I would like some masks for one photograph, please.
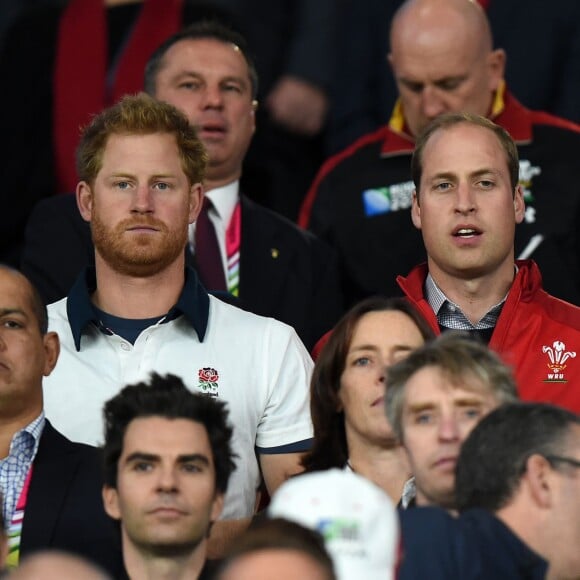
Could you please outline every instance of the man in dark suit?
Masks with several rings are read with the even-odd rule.
[[[55,548],[81,555],[116,574],[121,564],[119,536],[114,524],[105,514],[100,497],[101,472],[100,457],[95,448],[71,442],[55,430],[44,417],[42,379],[52,372],[59,356],[59,339],[56,333],[47,331],[47,314],[40,296],[24,276],[6,267],[0,267],[0,420],[0,485],[3,501],[3,511],[10,540],[9,567],[17,566],[20,558],[34,551],[45,548]]]
[[[209,204],[190,233],[187,251],[190,260],[196,260],[200,276],[208,290],[225,290],[239,297],[241,306],[255,313],[276,318],[293,326],[308,348],[333,325],[341,313],[342,303],[335,254],[327,245],[282,217],[254,203],[240,193],[239,183],[243,160],[255,130],[257,78],[254,66],[246,53],[243,38],[216,24],[201,23],[171,37],[151,57],[145,72],[145,89],[155,97],[172,104],[185,113],[195,127],[208,153],[210,161],[204,185]],[[46,199],[36,208],[28,224],[22,267],[39,288],[47,303],[65,296],[80,270],[94,256],[88,225],[82,223],[72,197]],[[221,262],[217,279],[206,276],[199,256],[195,255],[197,232],[203,219],[215,236],[215,261]],[[210,245],[205,238],[201,245],[206,253]]]

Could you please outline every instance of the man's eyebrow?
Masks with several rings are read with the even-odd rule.
[[[434,80],[432,84],[439,85],[450,83],[461,82],[467,78],[467,74],[463,74],[459,75],[449,76]]]
[[[132,453],[125,459],[125,463],[129,463],[139,461],[154,462],[158,462],[162,459],[159,455],[155,454],[138,451]],[[193,454],[185,454],[177,456],[177,461],[180,463],[196,462],[208,465],[210,464],[209,459],[205,454],[195,453]]]
[[[457,179],[457,177],[454,173],[450,172],[441,172],[435,174],[429,178],[431,182],[432,181],[439,180],[443,179],[452,181],[453,180]]]
[[[228,82],[234,82],[239,83],[245,86],[249,83],[248,82],[243,76],[231,75],[227,75],[229,76],[223,77],[220,81],[221,83]]]
[[[195,453],[197,454],[187,454],[178,456],[177,461],[180,463],[188,463],[192,462],[201,463],[209,467],[210,463],[209,458],[203,454]]]
[[[228,75],[219,79],[220,84],[231,82],[235,82],[240,84],[245,87],[249,85],[249,80],[242,76],[232,75]],[[173,78],[178,81],[188,78],[198,79],[203,81],[204,79],[203,74],[190,70],[181,71]]]
[[[411,403],[407,405],[407,412],[414,414],[428,410],[433,410],[436,406],[434,403],[426,402],[424,403]]]
[[[150,176],[149,180],[166,179],[174,179],[178,176],[172,173],[161,173],[159,174],[155,174]]]
[[[463,397],[463,398],[455,400],[453,404],[457,407],[478,406],[483,406],[484,402],[480,398],[472,397]]]
[[[198,78],[202,78],[201,74],[195,71],[190,70],[186,70],[184,71],[180,71],[180,72],[176,74],[174,78],[178,80],[189,77]]]
[[[110,179],[122,178],[127,179],[133,179],[135,178],[134,174],[131,173],[127,171],[121,170],[114,172],[107,176]]]
[[[12,315],[16,314],[21,315],[25,317],[27,317],[27,315],[25,311],[19,308],[0,308],[0,316]]]
[[[486,175],[492,175],[496,176],[500,174],[497,170],[490,168],[483,168],[478,170],[471,173],[471,177],[476,177],[474,178],[480,177]]]
[[[417,87],[422,87],[426,84],[422,81],[418,80],[411,79],[413,78],[408,78],[404,76],[401,76],[397,79],[402,83],[411,86],[411,85]]]
[[[141,461],[154,462],[161,460],[160,459],[159,455],[143,452],[137,451],[127,456],[124,463],[129,463],[137,461]]]

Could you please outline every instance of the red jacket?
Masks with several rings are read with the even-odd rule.
[[[517,261],[519,270],[515,278],[492,335],[489,346],[501,355],[505,362],[514,369],[520,396],[523,400],[549,402],[568,408],[576,413],[580,412],[580,308],[552,296],[543,290],[540,272],[534,261]],[[424,284],[428,271],[425,263],[412,270],[407,277],[399,276],[397,281],[409,300],[416,306],[438,335],[440,330],[435,314],[424,296]]]

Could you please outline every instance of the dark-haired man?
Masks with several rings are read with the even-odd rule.
[[[516,403],[502,406],[491,413],[478,424],[464,443],[457,466],[456,491],[460,516],[456,519],[434,508],[409,510],[401,514],[402,530],[406,556],[400,569],[400,580],[428,577],[434,579],[461,578],[467,580],[478,578],[492,578],[500,580],[528,579],[570,580],[580,578],[580,554],[577,548],[580,541],[580,420],[576,414],[558,407],[536,403]]]
[[[577,415],[560,408],[544,404],[508,405],[498,410],[482,421],[465,443],[457,465],[456,495],[460,512],[465,513],[473,509],[482,509],[495,516],[501,523],[495,524],[500,531],[497,537],[499,549],[506,527],[531,550],[546,560],[548,567],[546,578],[580,578],[580,553],[576,548],[580,542],[580,419]],[[490,558],[497,556],[501,550],[494,550],[489,554]]]
[[[231,443],[232,429],[228,422],[224,403],[203,395],[190,392],[179,378],[173,375],[161,376],[153,374],[149,382],[128,386],[105,404],[105,441],[104,445],[105,479],[103,498],[107,513],[121,522],[123,557],[128,576],[133,580],[152,578],[202,578],[205,564],[207,539],[210,527],[221,513],[228,484],[234,465]]]

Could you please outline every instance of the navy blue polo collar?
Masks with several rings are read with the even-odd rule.
[[[166,321],[172,320],[182,315],[187,319],[197,334],[199,341],[203,342],[207,328],[209,313],[209,297],[207,292],[201,284],[193,268],[186,267],[184,286],[177,302],[167,314]],[[76,350],[80,351],[81,336],[91,323],[98,324],[90,297],[96,288],[96,273],[94,267],[87,267],[79,276],[72,287],[67,299],[67,315],[73,336]]]

